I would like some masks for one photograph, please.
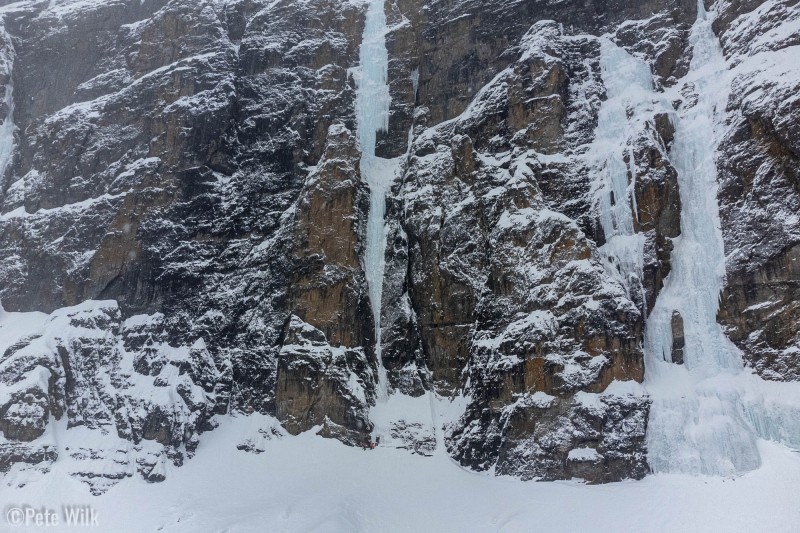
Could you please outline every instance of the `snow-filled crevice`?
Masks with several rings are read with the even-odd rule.
[[[645,332],[646,386],[653,399],[647,435],[648,459],[652,471],[712,475],[729,475],[754,469],[761,465],[758,438],[775,440],[794,446],[800,446],[800,388],[798,384],[765,382],[743,367],[741,355],[725,335],[716,320],[725,272],[725,258],[717,198],[717,174],[715,152],[724,122],[730,83],[727,65],[712,27],[714,12],[706,12],[702,0],[698,4],[698,16],[690,35],[693,56],[688,75],[678,84],[677,91],[682,89],[683,103],[677,112],[675,138],[669,156],[678,173],[681,203],[681,232],[671,256],[671,271],[648,319]],[[672,317],[676,310],[683,319],[685,344],[682,365],[672,361]]]

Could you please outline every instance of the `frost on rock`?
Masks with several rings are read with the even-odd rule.
[[[197,447],[197,435],[212,428],[211,418],[219,406],[215,388],[221,377],[218,366],[200,338],[191,345],[171,346],[161,328],[163,316],[137,317],[123,321],[116,302],[87,302],[75,307],[61,309],[48,316],[36,313],[3,313],[0,319],[0,335],[6,348],[0,371],[4,385],[0,405],[2,439],[0,460],[4,473],[12,469],[10,481],[17,484],[26,482],[27,463],[37,464],[36,469],[43,469],[60,454],[68,455],[72,474],[88,483],[94,493],[102,492],[117,480],[138,472],[148,479],[160,457],[178,465]],[[70,443],[65,448],[62,439]]]
[[[647,425],[648,401],[638,382],[634,387],[627,386],[629,382],[612,382],[608,389],[601,394],[580,392],[569,399],[552,397],[542,398],[542,392],[519,396],[515,402],[503,410],[498,425],[488,433],[488,438],[501,440],[495,474],[519,476],[523,479],[550,480],[577,477],[592,483],[601,483],[629,477],[642,477],[649,471],[643,447]],[[464,432],[478,429],[474,423]]]
[[[347,71],[356,64],[361,6],[341,3],[209,2],[148,0],[144,2],[85,2],[19,3],[4,9],[4,19],[18,49],[13,64],[15,93],[33,97],[14,100],[18,146],[0,185],[0,300],[8,311],[70,312],[74,305],[100,300],[116,307],[113,315],[88,336],[74,336],[62,358],[51,346],[47,369],[88,367],[74,386],[82,399],[71,407],[83,426],[56,422],[45,371],[25,377],[41,391],[8,404],[8,437],[43,435],[30,442],[4,439],[3,470],[18,462],[48,464],[57,456],[66,462],[74,454],[75,472],[100,484],[106,471],[113,480],[139,471],[149,479],[160,480],[199,443],[198,435],[211,413],[242,412],[276,416],[280,353],[292,315],[306,318],[325,334],[335,349],[345,345],[357,354],[351,366],[364,361],[363,347],[374,344],[362,338],[357,318],[368,305],[356,243],[339,258],[324,253],[343,248],[335,231],[352,222],[352,243],[361,229],[358,213],[367,211],[357,186],[358,161],[337,155],[321,163],[331,129],[331,153],[347,144],[348,132],[354,130],[354,95]],[[344,303],[351,314],[336,323],[337,307],[315,322],[304,314],[322,310],[320,294],[337,303],[342,292],[354,295]],[[359,403],[372,392],[368,384],[360,394],[356,386],[370,371],[359,368],[356,380],[342,368],[341,392]],[[116,357],[132,368],[133,384],[102,381]],[[213,360],[214,380],[197,382],[189,374],[198,356]],[[309,224],[338,193],[349,212],[331,211],[332,223]],[[150,389],[161,400],[123,399],[119,409],[105,406],[129,392],[113,392],[123,386],[139,395]],[[103,357],[89,365],[83,351],[96,353],[103,333]],[[66,58],[51,53],[54,48],[83,50]],[[39,444],[55,432],[63,432],[51,447]],[[62,444],[73,438],[86,442],[67,451]],[[133,324],[142,316],[157,317],[150,326]],[[10,53],[8,38],[1,40],[4,58]],[[49,77],[60,80],[58,86],[41,82]],[[9,473],[8,483],[24,479]],[[252,435],[254,450],[262,442]]]
[[[596,120],[604,94],[600,71],[600,42],[593,37],[562,37],[555,22],[535,23],[515,50],[518,58],[481,89],[459,117],[430,128],[417,128],[394,209],[401,222],[390,226],[387,277],[394,280],[393,268],[404,268],[407,292],[394,292],[398,301],[407,301],[411,310],[393,315],[397,322],[385,325],[388,337],[384,360],[424,369],[419,379],[443,396],[465,391],[470,399],[463,414],[449,424],[445,439],[448,452],[467,467],[531,479],[584,478],[596,483],[646,474],[644,439],[649,401],[646,394],[604,397],[602,408],[587,410],[573,400],[578,392],[603,393],[612,382],[642,379],[642,296],[632,296],[626,277],[605,266],[607,259],[598,248],[603,241],[590,195]],[[571,448],[594,447],[602,457],[589,468],[571,470],[567,458]],[[656,106],[652,104],[632,127],[649,131],[649,142],[661,141],[653,125]],[[618,141],[618,158],[630,157],[626,147],[638,130],[633,130]],[[393,352],[411,341],[415,356],[404,360]],[[656,182],[658,174],[648,174],[649,162],[635,171]],[[631,221],[633,206],[622,204]],[[634,144],[629,152],[635,156],[642,149]],[[406,339],[391,338],[403,331]]]
[[[277,393],[279,398],[277,416],[290,434],[296,434],[312,426],[321,425],[326,422],[338,425],[344,432],[349,428],[367,433],[371,428],[367,417],[368,393],[373,387],[368,388],[362,377],[368,374],[369,365],[363,349],[349,349],[331,346],[323,332],[292,315],[287,330],[287,336],[278,358],[278,374]],[[358,442],[357,432],[347,440],[354,444]]]
[[[714,23],[719,34],[723,52],[730,67],[728,78],[731,87],[726,128],[719,140],[720,210],[726,257],[726,275],[719,314],[725,332],[742,351],[746,363],[766,380],[800,381],[800,309],[797,289],[800,278],[800,161],[798,99],[800,72],[796,58],[799,52],[800,8],[788,2],[768,1],[749,11],[733,2],[720,2],[720,13]]]
[[[237,445],[237,449],[250,453],[259,454],[265,452],[269,441],[283,438],[287,435],[286,431],[276,418],[268,416],[255,414],[248,416],[248,431],[243,437]]]

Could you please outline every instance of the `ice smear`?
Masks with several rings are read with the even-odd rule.
[[[607,271],[622,283],[631,299],[642,305],[644,292],[642,282],[644,235],[635,231],[635,218],[636,209],[634,189],[636,182],[636,170],[630,141],[644,126],[644,120],[653,114],[655,108],[666,111],[663,97],[654,93],[652,75],[647,64],[631,55],[605,37],[600,42],[601,48],[600,63],[603,82],[606,89],[606,98],[598,113],[598,121],[591,153],[593,190],[606,243],[600,249]],[[627,152],[628,161],[624,160]]]

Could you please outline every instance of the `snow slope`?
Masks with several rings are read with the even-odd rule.
[[[428,531],[435,532],[539,531],[688,532],[715,531],[738,532],[767,531],[775,533],[797,531],[800,515],[795,489],[800,481],[800,456],[777,445],[759,442],[764,464],[760,469],[736,478],[718,478],[660,474],[638,481],[592,486],[576,482],[531,483],[503,477],[492,477],[463,470],[443,454],[428,458],[387,447],[366,451],[317,437],[311,431],[297,437],[271,438],[258,455],[236,450],[236,443],[270,420],[256,417],[221,417],[220,428],[203,438],[195,458],[167,475],[165,483],[149,484],[135,477],[98,497],[90,497],[80,482],[58,470],[66,467],[63,461],[55,463],[53,475],[46,476],[39,482],[3,494],[6,506],[32,505],[58,509],[62,504],[89,504],[97,511],[102,531],[133,532],[320,532]]]

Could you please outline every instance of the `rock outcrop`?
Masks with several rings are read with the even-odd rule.
[[[514,51],[518,57],[481,90],[460,117],[425,129],[431,115],[422,108],[403,178],[396,191],[388,263],[384,361],[397,388],[414,395],[426,380],[443,396],[465,391],[472,398],[463,417],[450,428],[448,449],[463,465],[531,478],[552,479],[574,476],[568,457],[572,449],[595,449],[592,482],[641,476],[647,472],[643,446],[648,406],[646,395],[606,391],[611,382],[641,382],[644,371],[641,345],[644,317],[641,302],[633,302],[622,284],[609,276],[597,247],[603,243],[594,214],[588,156],[603,89],[599,80],[598,45],[596,38],[563,37],[556,23],[535,24]],[[631,141],[657,154],[639,165],[641,191],[657,182],[675,189],[674,177],[657,148],[646,143],[657,136],[654,117],[649,138]],[[642,229],[655,235],[659,209],[647,210],[665,198],[640,203]],[[596,409],[585,409],[575,393],[589,394]],[[638,420],[619,432],[621,419]]]
[[[746,361],[766,380],[800,380],[800,306],[797,299],[800,282],[800,175],[800,143],[800,108],[797,97],[800,79],[796,58],[799,41],[795,32],[783,32],[800,21],[800,10],[789,2],[772,1],[756,3],[734,1],[723,4],[717,28],[726,57],[734,67],[727,133],[720,143],[720,211],[727,255],[726,282],[721,301],[719,319],[727,334],[741,350]]]
[[[2,470],[6,473],[14,463],[45,465],[55,460],[61,452],[78,460],[73,474],[89,484],[93,493],[102,492],[111,484],[138,471],[146,478],[158,473],[160,464],[167,460],[179,466],[197,447],[199,434],[215,427],[211,417],[217,412],[221,398],[215,391],[223,376],[224,363],[213,358],[201,338],[190,345],[172,345],[162,329],[163,314],[137,315],[124,320],[116,301],[103,301],[60,309],[50,315],[27,313],[4,322],[1,332],[8,345],[4,352],[0,375],[4,384],[0,405]],[[58,449],[57,436],[63,431],[81,431],[86,439],[79,448]]]

